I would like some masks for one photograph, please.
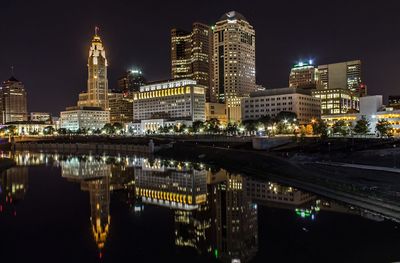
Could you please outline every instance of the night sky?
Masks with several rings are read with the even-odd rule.
[[[109,65],[109,88],[116,87],[116,80],[128,68],[140,66],[149,80],[168,79],[170,74],[170,30],[173,26],[190,30],[192,22],[198,21],[211,25],[215,23],[223,13],[234,10],[243,14],[256,29],[256,58],[257,82],[267,87],[275,88],[287,86],[290,67],[299,59],[314,59],[316,64],[324,64],[356,59],[362,59],[364,80],[368,86],[369,94],[400,94],[400,4],[395,1],[377,1],[373,4],[366,1],[232,1],[221,0],[181,1],[136,1],[132,0],[96,1],[37,1],[1,0],[0,9],[0,80],[9,79],[11,64],[15,69],[15,77],[23,81],[28,92],[28,111],[49,111],[56,115],[67,106],[75,105],[80,91],[86,90],[87,69],[86,65],[89,46],[96,25],[100,27],[100,34],[105,44]]]

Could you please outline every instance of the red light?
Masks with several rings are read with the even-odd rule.
[[[102,259],[102,252],[99,253],[99,258]]]

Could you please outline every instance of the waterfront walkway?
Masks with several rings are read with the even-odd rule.
[[[355,164],[336,162],[330,162],[324,161],[322,162],[314,162],[314,164],[318,164],[331,166],[340,167],[353,168],[367,170],[381,171],[395,173],[399,173],[400,175],[400,170],[399,168],[395,168],[378,166],[367,165],[359,164]]]

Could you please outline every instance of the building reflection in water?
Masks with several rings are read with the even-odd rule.
[[[19,202],[23,200],[28,189],[29,178],[28,175],[28,167],[13,167],[3,172],[0,176],[0,214],[9,214],[15,216],[17,215],[17,206]]]
[[[14,158],[19,166],[5,171],[0,178],[0,210],[16,213],[13,203],[23,199],[28,188],[28,165],[50,165],[61,167],[62,177],[72,182],[79,182],[82,190],[89,192],[91,215],[90,219],[93,236],[101,257],[110,231],[111,222],[110,209],[110,193],[119,189],[131,212],[140,215],[144,210],[146,205],[153,205],[172,209],[174,214],[174,238],[177,249],[194,249],[199,254],[216,258],[223,262],[249,262],[258,252],[258,236],[257,205],[292,210],[294,215],[307,220],[316,220],[318,214],[321,210],[359,215],[377,221],[383,220],[384,216],[347,204],[335,202],[295,188],[264,180],[247,177],[221,170],[213,170],[201,164],[135,157],[75,156],[48,155],[41,153],[17,153],[8,156]]]

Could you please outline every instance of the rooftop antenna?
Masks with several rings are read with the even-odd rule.
[[[11,68],[11,75],[14,76],[14,66],[9,67]]]
[[[98,35],[99,27],[95,26],[95,35],[97,36]]]

